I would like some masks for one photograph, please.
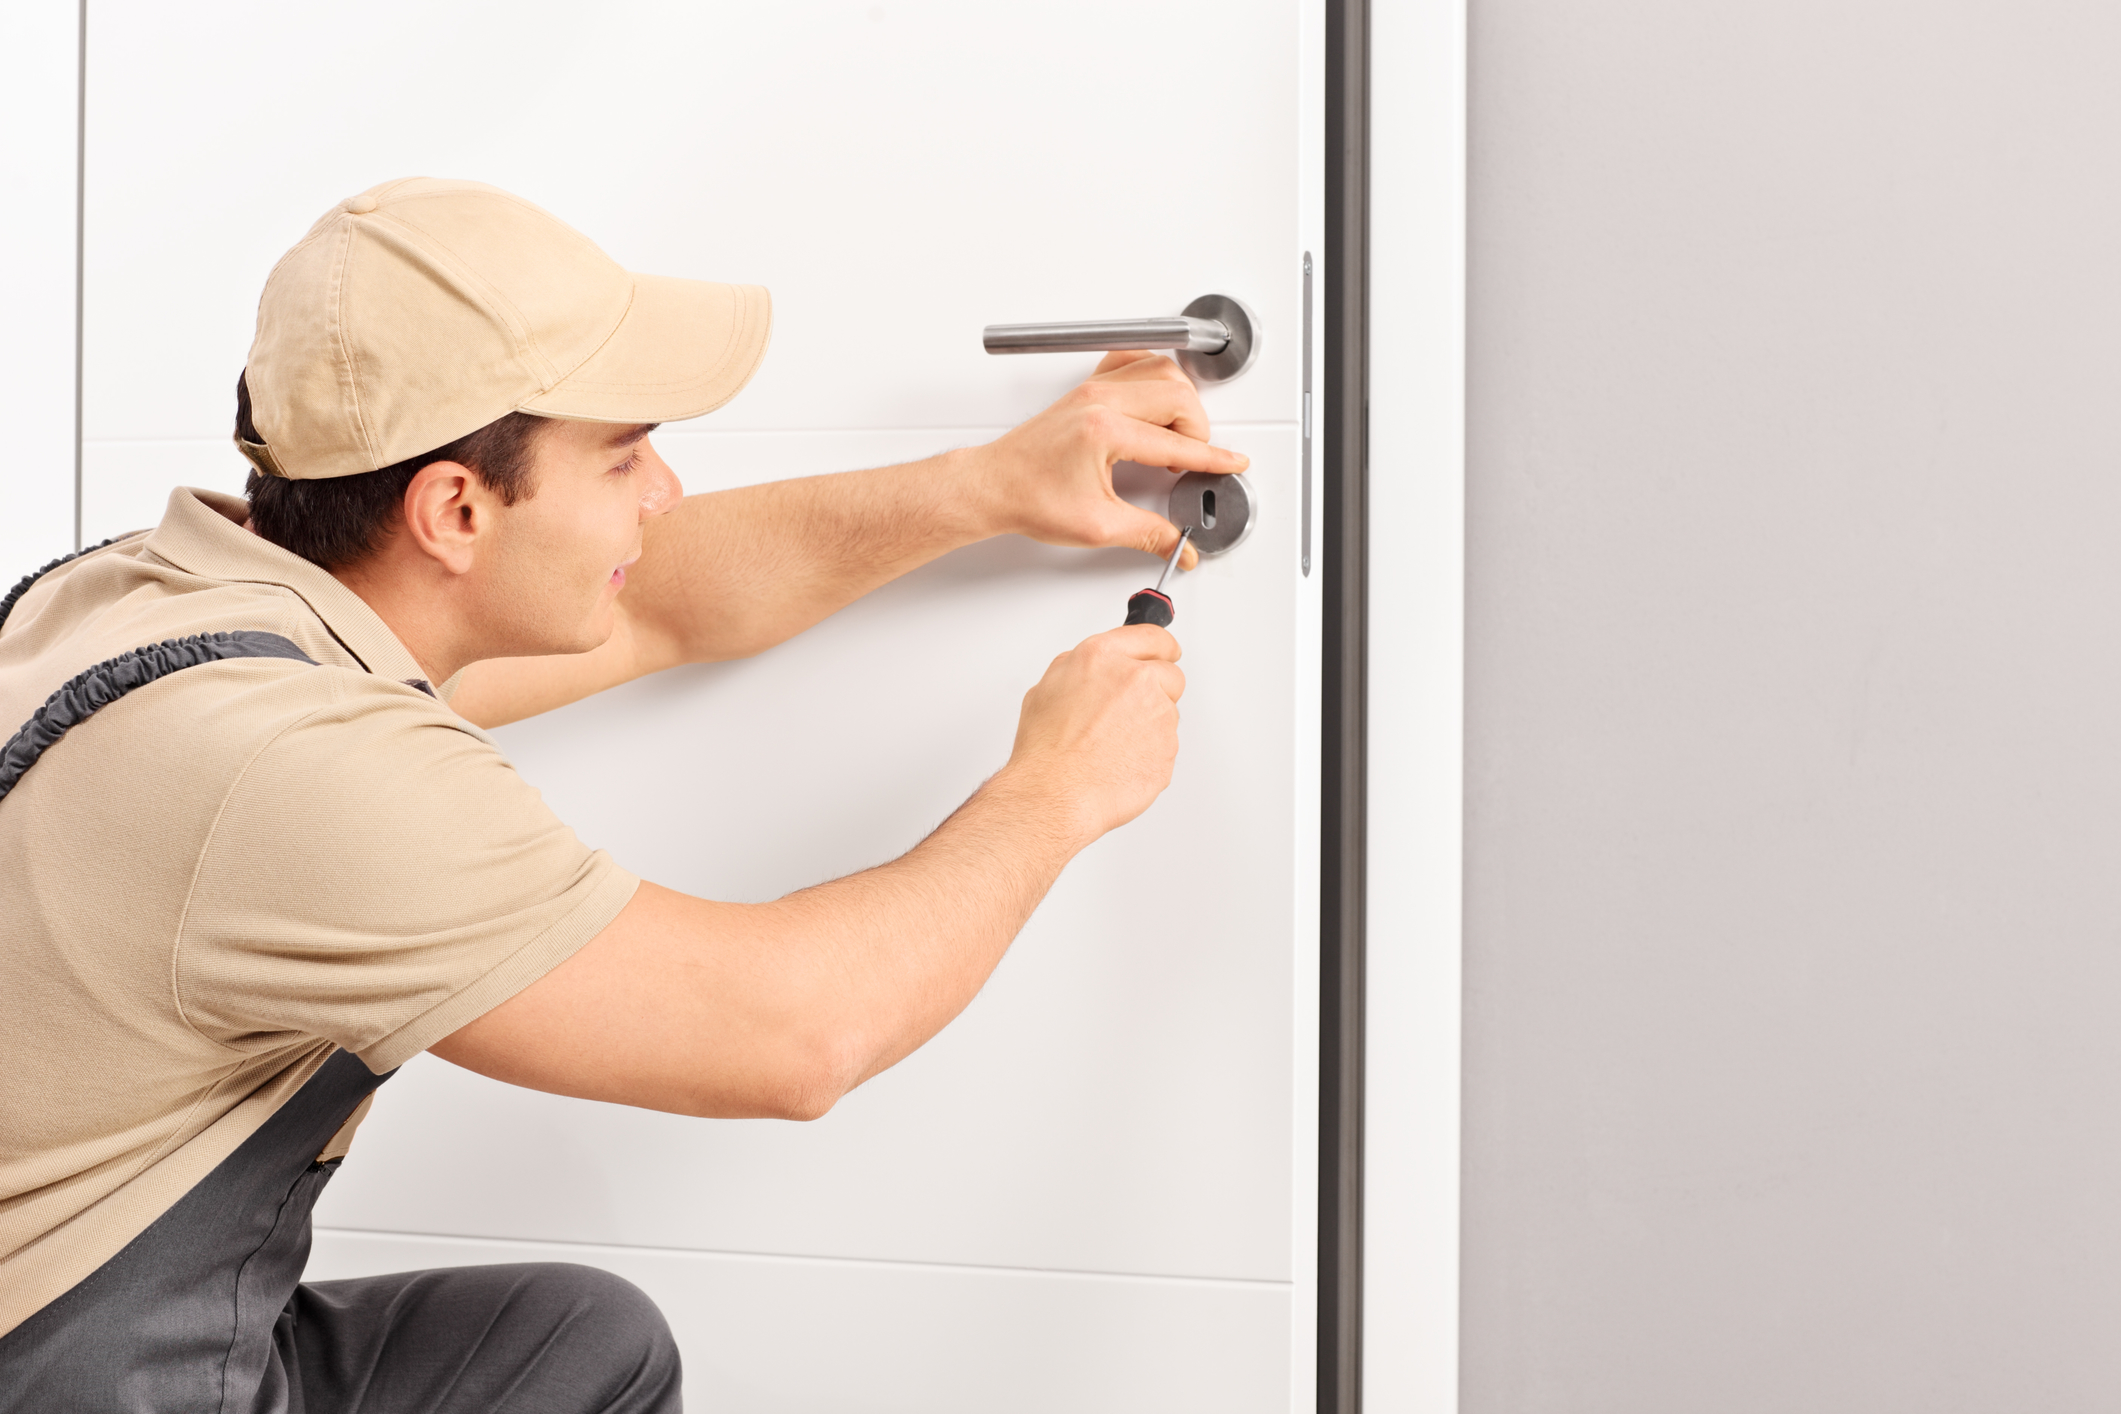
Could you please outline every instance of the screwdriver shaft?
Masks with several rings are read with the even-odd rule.
[[[1192,530],[1188,528],[1181,532],[1178,542],[1158,579],[1154,588],[1139,591],[1129,599],[1125,625],[1150,624],[1167,628],[1173,622],[1175,610],[1171,600],[1162,592],[1163,586],[1176,566]]]
[[[1161,592],[1166,580],[1177,564],[1193,528],[1189,526],[1182,531],[1179,540],[1154,587],[1156,591]]]

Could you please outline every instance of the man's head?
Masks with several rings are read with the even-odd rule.
[[[624,566],[639,555],[642,525],[683,496],[679,481],[646,440],[654,425],[590,423],[511,413],[472,434],[386,468],[345,477],[293,480],[253,470],[246,485],[252,527],[260,536],[348,579],[375,589],[378,578],[433,581],[475,624],[488,656],[581,652],[608,639]],[[236,437],[256,441],[245,379],[238,378]]]
[[[652,425],[701,415],[735,396],[764,356],[771,307],[763,289],[628,273],[573,229],[526,202],[482,184],[415,178],[385,184],[337,205],[275,266],[260,301],[256,339],[238,389],[237,446],[251,462],[252,525],[261,534],[370,591],[390,588],[376,576],[441,573],[464,610],[488,616],[502,652],[579,652],[609,634],[615,567],[637,554],[644,520],[677,500],[678,483],[645,440]]]

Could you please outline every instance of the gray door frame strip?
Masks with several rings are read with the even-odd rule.
[[[1323,577],[1320,883],[1320,999],[1317,1414],[1357,1414],[1361,1406],[1363,1256],[1364,993],[1367,781],[1367,604],[1370,0],[1327,0],[1325,70],[1325,378],[1319,425],[1325,434],[1321,560]]]

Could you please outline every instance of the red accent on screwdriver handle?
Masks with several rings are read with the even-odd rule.
[[[1146,623],[1167,627],[1174,621],[1175,609],[1171,599],[1155,589],[1145,589],[1132,596],[1128,602],[1125,626]]]

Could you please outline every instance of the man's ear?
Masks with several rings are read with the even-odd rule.
[[[421,468],[407,485],[402,502],[403,526],[413,545],[452,574],[467,574],[473,566],[476,541],[490,530],[496,507],[480,478],[465,465],[440,460]]]

